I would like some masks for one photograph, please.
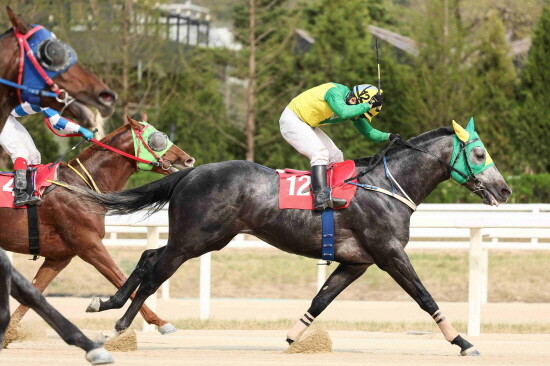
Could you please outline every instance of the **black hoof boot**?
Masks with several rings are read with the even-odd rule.
[[[289,345],[289,346],[292,345],[295,341],[289,338],[287,338],[286,341]]]
[[[460,354],[463,356],[480,356],[479,352],[474,346],[459,335],[452,341],[451,340],[451,344],[459,346],[461,349]]]

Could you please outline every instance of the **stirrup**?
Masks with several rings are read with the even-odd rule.
[[[329,207],[334,208],[339,208],[345,206],[347,203],[347,201],[343,199],[337,198],[332,198],[329,203]]]
[[[25,193],[26,197],[19,199],[16,197],[14,201],[14,206],[17,207],[21,207],[27,205],[33,205],[40,206],[43,202],[41,198],[37,196],[32,195],[32,196]]]

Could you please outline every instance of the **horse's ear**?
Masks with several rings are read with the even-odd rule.
[[[140,131],[144,129],[144,126],[137,121],[133,119],[129,116],[127,115],[126,117],[129,124]]]
[[[461,126],[453,120],[452,123],[453,128],[457,136],[461,141],[466,142],[469,140],[469,133]]]
[[[466,130],[471,131],[475,131],[475,128],[474,119],[475,118],[471,117],[466,127]]]
[[[23,19],[15,14],[12,9],[8,6],[6,8],[8,15],[9,18],[14,28],[16,28],[18,32],[23,34],[27,33],[31,28],[32,30],[32,26]]]
[[[141,112],[141,121],[147,122],[146,121],[148,120],[148,116],[145,112]]]

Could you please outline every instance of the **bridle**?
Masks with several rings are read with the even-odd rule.
[[[443,164],[447,169],[450,176],[452,172],[457,173],[467,181],[465,182],[470,182],[475,186],[473,192],[486,190],[486,188],[481,181],[477,178],[470,165],[469,159],[467,158],[466,149],[467,145],[480,140],[479,137],[466,142],[460,141],[460,149],[455,159],[450,163],[444,160],[443,159],[427,150],[412,144],[399,138],[394,138],[391,142],[370,161],[365,171],[361,172],[357,176],[344,180],[345,183],[350,182],[363,176],[373,169],[382,162],[387,153],[395,146],[400,145],[425,153],[433,157]],[[464,157],[468,175],[455,168],[456,163],[461,155]]]
[[[19,103],[28,102],[36,105],[40,105],[40,97],[49,97],[54,98],[60,103],[64,105],[62,110],[75,100],[67,91],[59,87],[52,79],[72,66],[76,61],[76,53],[67,45],[57,40],[53,34],[40,25],[36,25],[25,34],[20,33],[14,26],[13,31],[19,47],[19,57],[17,82],[12,81],[0,78],[0,83],[10,86],[17,89],[16,91]],[[45,64],[44,55],[36,55],[39,48],[46,50],[49,41],[51,45],[52,40],[58,43],[58,46],[62,47],[66,53],[64,62],[60,68],[49,68]],[[38,37],[29,44],[29,40],[34,35]],[[45,90],[48,86],[52,91]]]
[[[89,139],[92,143],[130,159],[154,167],[159,167],[166,171],[170,170],[173,167],[171,162],[162,158],[162,153],[160,157],[146,140],[143,136],[143,130],[149,127],[155,128],[149,124],[142,130],[132,126],[132,136],[135,142],[138,141],[133,145],[138,147],[135,151],[135,155],[130,154],[105,144],[95,139]],[[139,157],[140,153],[140,147],[142,146],[153,155],[156,160],[149,160]],[[49,123],[46,123],[49,129],[56,135],[62,137],[81,137],[81,135],[77,133],[73,134],[61,134],[56,132]],[[136,170],[147,170],[145,169],[140,169],[136,163]],[[77,145],[79,145],[86,140],[82,139]],[[67,151],[70,152],[76,148],[76,146]],[[60,162],[66,153],[58,159]],[[167,139],[169,138],[163,134]]]

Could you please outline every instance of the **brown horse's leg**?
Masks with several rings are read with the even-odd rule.
[[[90,250],[80,253],[78,253],[81,258],[92,265],[106,278],[118,289],[123,285],[127,278],[123,272],[119,268],[109,254],[104,248],[102,244],[97,251]],[[169,323],[168,322],[158,317],[156,313],[155,313],[145,305],[140,308],[140,312],[147,323],[156,325],[156,326],[161,327]],[[134,299],[135,292],[129,298]]]
[[[58,274],[69,264],[73,257],[69,257],[64,259],[58,260],[47,258],[45,260],[39,269],[32,282],[35,287],[41,294],[45,289]],[[29,307],[21,304],[15,311],[12,315],[12,325],[18,323],[24,316],[29,309]]]

